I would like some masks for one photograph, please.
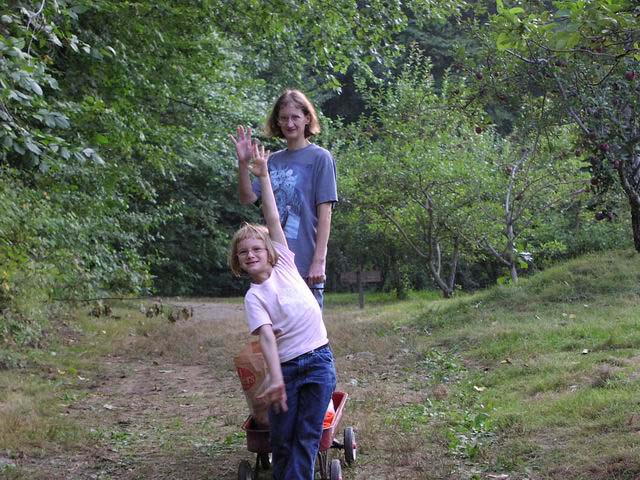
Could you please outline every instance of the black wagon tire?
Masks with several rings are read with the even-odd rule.
[[[239,465],[238,472],[238,480],[253,480],[253,472],[251,464],[247,460],[242,460]]]
[[[330,476],[330,480],[342,480],[342,470],[341,466],[340,461],[339,459],[333,459],[331,463]]]
[[[271,454],[269,453],[259,453],[258,456],[258,463],[259,467],[263,470],[268,470],[271,468],[272,464]]]
[[[344,431],[344,443],[345,457],[346,463],[350,466],[355,462],[357,455],[357,446],[355,433],[352,427],[346,427]]]

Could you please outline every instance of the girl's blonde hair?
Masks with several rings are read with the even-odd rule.
[[[230,252],[228,260],[228,264],[232,272],[237,276],[242,276],[246,274],[240,265],[238,257],[238,246],[241,241],[247,239],[256,239],[264,241],[268,256],[268,261],[273,267],[279,259],[278,254],[274,247],[270,237],[269,232],[266,226],[256,224],[244,223],[238,231],[237,230],[232,239]]]
[[[267,120],[265,127],[266,134],[271,137],[285,138],[278,122],[279,114],[281,108],[288,104],[292,104],[301,109],[304,114],[310,116],[310,122],[305,126],[304,137],[308,138],[313,135],[320,133],[321,129],[315,108],[312,103],[301,91],[294,89],[286,89],[276,101],[270,115]]]

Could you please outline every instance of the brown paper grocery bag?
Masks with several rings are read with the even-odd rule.
[[[268,426],[268,404],[266,400],[258,400],[257,396],[265,389],[269,382],[269,376],[267,366],[260,348],[259,342],[253,341],[243,348],[234,359],[234,365],[238,374],[249,408],[251,414],[258,427],[264,427]]]

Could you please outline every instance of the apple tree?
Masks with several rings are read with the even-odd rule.
[[[373,224],[382,230],[392,225],[403,242],[405,251],[414,263],[422,263],[445,298],[452,296],[456,288],[456,277],[460,256],[473,256],[475,249],[466,242],[471,225],[483,221],[477,214],[475,204],[481,193],[478,188],[491,172],[488,160],[493,154],[493,138],[476,134],[475,112],[462,112],[450,107],[461,93],[462,83],[446,79],[440,92],[436,90],[429,65],[419,54],[415,54],[394,83],[382,88],[364,92],[371,114],[347,131],[339,154],[343,195],[368,213]]]
[[[487,70],[491,72],[492,85],[510,85],[505,95],[510,102],[525,89],[548,101],[544,122],[571,123],[576,125],[580,134],[576,141],[575,150],[590,160],[591,190],[596,200],[619,187],[629,203],[633,238],[636,250],[640,250],[640,6],[633,0],[615,0],[555,1],[551,9],[545,3],[497,1],[497,14],[492,18],[493,36],[496,52],[492,63],[487,61]],[[616,212],[607,209],[596,212],[597,219],[616,217]]]
[[[508,269],[511,281],[518,282],[518,269],[526,268],[535,261],[538,254],[547,254],[549,249],[565,249],[560,240],[545,244],[536,237],[536,229],[545,223],[545,216],[572,205],[576,198],[586,194],[588,182],[588,173],[584,171],[584,160],[574,155],[571,143],[573,137],[570,126],[545,130],[516,130],[506,137],[494,140],[498,148],[489,168],[492,172],[488,179],[483,179],[483,193],[476,204],[478,213],[485,220],[481,225],[486,230],[474,232],[473,237],[478,247],[486,251]]]

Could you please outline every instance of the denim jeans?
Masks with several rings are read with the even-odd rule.
[[[314,480],[314,466],[322,433],[322,426],[328,405],[336,385],[336,375],[333,357],[330,347],[326,345],[281,364],[286,390],[288,411],[277,414],[270,409],[269,416],[274,480]]]
[[[325,283],[318,283],[309,287],[311,290],[319,305],[321,310],[323,310],[323,296]]]

